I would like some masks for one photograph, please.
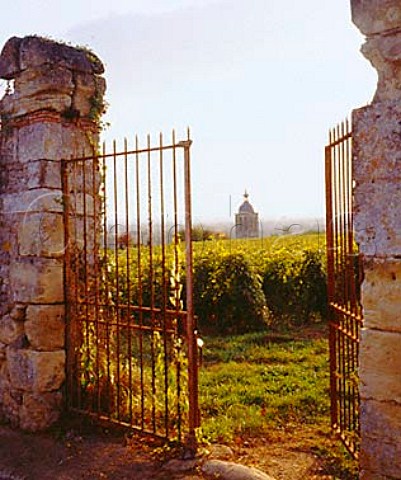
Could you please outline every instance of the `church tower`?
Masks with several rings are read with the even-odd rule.
[[[248,199],[249,195],[245,189],[244,200],[240,207],[238,212],[235,216],[236,238],[257,238],[259,235],[259,222],[258,213],[255,212],[253,207],[250,203]]]

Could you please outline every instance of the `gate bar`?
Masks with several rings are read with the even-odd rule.
[[[186,254],[186,278],[187,300],[187,331],[188,353],[188,373],[189,407],[189,428],[187,446],[190,451],[195,455],[197,449],[196,430],[199,426],[198,384],[198,371],[196,330],[193,301],[193,280],[192,276],[193,266],[192,235],[191,192],[190,153],[190,147],[192,143],[190,139],[190,133],[188,128],[188,140],[179,143],[184,149],[184,171],[185,193],[185,234],[186,240],[185,244]]]

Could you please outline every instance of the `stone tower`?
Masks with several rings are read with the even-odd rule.
[[[257,238],[259,235],[259,222],[258,213],[255,212],[253,207],[248,200],[249,194],[245,190],[244,196],[244,200],[240,207],[238,212],[235,216],[236,238]]]

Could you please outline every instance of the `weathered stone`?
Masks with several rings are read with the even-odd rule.
[[[41,351],[41,350],[50,351],[64,348],[65,344],[65,325],[64,318],[65,310],[63,305],[31,305],[27,308],[25,327],[25,332],[31,346],[35,349]]]
[[[380,181],[373,183],[357,184],[354,190],[355,206],[354,210],[355,220],[355,237],[360,247],[360,251],[367,257],[372,257],[376,256],[380,257],[401,255],[401,238],[399,234],[401,230],[401,217],[398,213],[398,207],[401,201],[401,183],[391,183]],[[383,217],[383,211],[387,213]]]
[[[10,381],[14,388],[25,391],[47,392],[56,390],[60,388],[65,379],[65,351],[43,352],[38,352],[30,350],[16,350],[8,347],[7,352],[7,358],[9,371]]]
[[[21,256],[32,256],[51,257],[55,258],[64,256],[64,224],[62,215],[55,213],[44,213],[26,214],[24,220],[21,224],[18,233],[18,240],[19,252]]]
[[[51,110],[60,113],[62,113],[70,109],[72,100],[70,96],[66,94],[50,93],[42,93],[32,97],[21,97],[16,94],[12,95],[6,95],[0,102],[0,112],[4,115],[16,117],[24,115],[41,110]]]
[[[371,62],[372,66],[377,70],[378,78],[377,90],[374,97],[374,102],[381,102],[391,100],[396,101],[400,99],[401,93],[401,82],[400,78],[401,70],[401,66],[400,61],[396,58],[401,45],[401,35],[390,37],[382,37],[371,39],[362,47],[362,51],[367,59]]]
[[[401,410],[398,405],[393,402],[380,402],[373,400],[366,400],[363,404],[360,412],[361,418],[361,429],[363,437],[381,438],[385,441],[391,443],[394,439],[401,438]]]
[[[0,164],[2,167],[2,174],[12,165],[18,162],[18,131],[15,129],[3,129],[1,133],[1,149]],[[3,182],[0,186],[0,192],[2,192],[4,188],[7,184]]]
[[[22,404],[18,401],[18,397],[15,396],[13,390],[7,389],[3,393],[1,405],[2,407],[2,412],[8,422],[10,422],[13,427],[19,427],[19,412]]]
[[[62,213],[63,209],[62,191],[43,188],[26,191],[20,194],[7,194],[3,195],[3,210],[5,214],[14,214],[19,213],[28,214],[37,212],[41,213],[46,212]]]
[[[382,476],[387,479],[400,479],[401,463],[401,444],[398,437],[391,442],[384,441],[382,437],[373,438],[364,436],[366,437],[362,437],[363,447],[360,454],[360,468],[365,472],[364,477],[365,479],[380,478],[375,476]]]
[[[15,304],[10,313],[10,317],[14,320],[20,322],[25,320],[26,305],[20,304]]]
[[[35,124],[24,126],[19,129],[18,148],[18,159],[20,163],[31,162],[38,160],[61,160],[63,157],[62,134],[62,127],[60,123],[45,122],[43,123]]]
[[[378,84],[376,93],[374,99],[375,102],[380,102],[388,100],[399,100],[401,97],[401,81],[400,77],[401,73],[401,35],[400,31],[401,25],[401,6],[398,0],[351,0],[353,21],[368,38],[366,43],[362,46],[362,52],[377,71],[378,75]]]
[[[197,463],[197,460],[187,460],[173,459],[166,463],[163,467],[164,470],[167,470],[173,472],[183,472],[187,471],[192,470],[196,467]]]
[[[21,70],[46,64],[62,66],[71,70],[88,73],[102,74],[104,70],[103,64],[95,54],[91,52],[76,48],[50,40],[39,37],[27,36],[22,39],[19,47],[20,55],[20,64]]]
[[[10,80],[14,78],[20,71],[19,60],[19,50],[22,39],[17,37],[12,37],[7,41],[2,50],[0,56],[0,78]]]
[[[34,189],[43,188],[50,189],[55,189],[62,190],[61,175],[61,163],[57,161],[47,160],[38,160],[36,161],[32,161],[27,164],[27,189]]]
[[[401,310],[401,263],[397,261],[384,261],[377,260],[369,263],[364,269],[364,281],[362,285],[362,302],[364,310],[364,324],[366,328],[386,330],[387,331],[401,332],[401,324],[399,320],[399,313]]]
[[[0,363],[2,363],[6,358],[6,351],[7,345],[1,342],[0,343]]]
[[[63,268],[62,262],[51,259],[38,259],[32,260],[13,262],[10,268],[10,283],[14,297],[14,301],[21,302],[26,302],[42,304],[47,303],[62,303],[64,300]]]
[[[375,103],[369,106],[354,110],[352,115],[353,131],[353,175],[358,185],[363,184],[371,184],[381,181],[392,183],[398,183],[401,179],[401,152],[399,147],[401,131],[401,104],[392,102],[385,102],[379,104]]]
[[[46,429],[57,421],[60,415],[62,404],[62,396],[60,392],[52,392],[48,393],[37,394],[25,393],[23,396],[23,402],[20,414],[20,427],[25,430],[34,432],[40,430]]]
[[[12,319],[10,315],[4,315],[0,320],[0,342],[8,345],[16,341],[23,334],[24,330],[23,324]]]
[[[248,467],[229,462],[217,460],[207,460],[202,467],[202,471],[204,474],[212,476],[212,478],[218,478],[221,480],[272,480],[274,478],[257,469],[252,467]]]
[[[364,399],[375,399],[381,401],[393,401],[401,403],[401,384],[400,380],[401,362],[401,355],[399,354],[401,346],[401,334],[373,330],[363,329],[361,334],[360,355],[360,365],[359,372],[361,397]]]
[[[63,95],[71,96],[74,90],[74,86],[72,72],[65,68],[50,64],[46,64],[35,68],[31,68],[22,72],[15,80],[13,98],[18,101],[26,97],[34,97],[46,93],[59,93]]]
[[[234,453],[232,449],[229,447],[225,445],[215,444],[216,445],[211,445],[210,448],[209,458],[216,459],[225,460],[234,457]]]
[[[369,36],[381,33],[384,33],[390,30],[400,28],[401,26],[401,5],[399,0],[351,0],[352,19],[355,24],[364,34]]]
[[[0,75],[9,80],[14,79],[14,91],[4,96],[0,103],[0,114],[3,128],[0,133],[0,382],[0,415],[29,430],[46,428],[59,416],[59,395],[46,395],[59,389],[65,378],[64,311],[64,207],[69,205],[71,215],[75,213],[76,222],[70,221],[70,232],[78,249],[82,247],[84,232],[89,232],[86,239],[88,268],[86,274],[90,277],[96,273],[92,265],[98,232],[92,224],[100,215],[100,199],[94,199],[101,182],[100,169],[90,161],[85,163],[84,172],[81,164],[74,163],[77,182],[65,198],[62,193],[61,169],[63,160],[80,157],[89,157],[96,152],[99,139],[96,123],[103,107],[105,80],[97,75],[103,72],[103,66],[98,58],[90,52],[36,37],[27,37],[23,39],[14,38],[7,43],[0,56]],[[84,225],[83,212],[88,216]]]
[[[90,114],[93,103],[96,96],[96,87],[95,80],[93,75],[81,73],[76,75],[75,80],[75,89],[73,98],[72,102],[72,106],[75,110],[79,112],[81,116],[87,116]]]
[[[78,129],[73,125],[63,125],[62,132],[61,141],[64,148],[62,152],[65,159],[73,158],[88,157],[94,154],[94,147],[97,143],[97,135],[90,135],[89,132],[85,132]],[[78,182],[81,180],[77,177]]]

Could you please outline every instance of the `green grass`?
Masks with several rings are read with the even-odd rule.
[[[329,426],[330,408],[328,350],[327,334],[322,326],[272,335],[268,331],[228,337],[210,337],[205,339],[204,364],[200,376],[200,399],[202,419],[202,434],[207,441],[229,443],[248,438],[266,436],[273,438],[275,433],[281,438],[285,432],[291,432],[292,437],[296,436],[299,448],[307,450],[325,459],[332,472],[337,472],[336,478],[356,478],[356,466],[341,450],[340,444],[333,441]]]

